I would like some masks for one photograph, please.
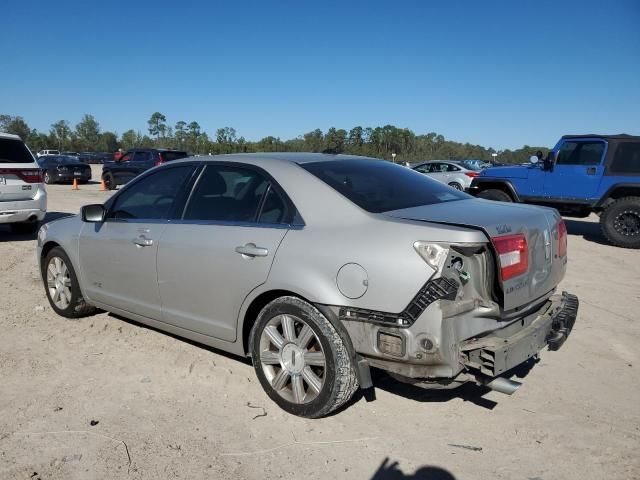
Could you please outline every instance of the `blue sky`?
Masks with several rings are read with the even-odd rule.
[[[107,2],[27,0],[3,4],[0,39],[3,49],[0,76],[0,113],[23,116],[30,125],[46,132],[54,121],[67,118],[74,126],[85,112],[93,114],[104,129],[121,133],[129,127],[146,132],[148,118],[155,110],[166,114],[169,123],[196,120],[211,136],[218,127],[231,126],[250,141],[269,135],[291,138],[316,128],[393,125],[410,128],[418,134],[435,131],[450,139],[501,148],[516,148],[524,144],[550,146],[562,133],[640,133],[640,2],[636,0],[602,1],[373,1],[190,1],[113,1]]]

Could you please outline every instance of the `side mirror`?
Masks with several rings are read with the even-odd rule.
[[[99,223],[103,222],[106,212],[105,207],[101,204],[91,204],[82,206],[80,212],[82,221],[90,223]]]
[[[535,165],[539,162],[539,158],[535,155],[532,155],[529,160],[531,164]]]

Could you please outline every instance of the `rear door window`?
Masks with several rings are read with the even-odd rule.
[[[640,175],[640,142],[620,142],[617,146],[609,171],[613,174],[630,175],[628,174]]]
[[[151,159],[151,152],[147,151],[137,151],[133,157],[133,161],[140,162],[142,162],[147,161]]]
[[[184,220],[218,221],[223,222],[256,222],[263,197],[269,186],[269,181],[262,175],[254,170],[224,165],[208,165],[200,177],[194,189],[184,214]]]
[[[605,143],[600,141],[565,141],[562,144],[558,153],[557,162],[558,165],[581,165],[590,166],[599,165],[602,159],[605,147]]]
[[[0,164],[7,163],[33,163],[34,160],[29,151],[22,141],[11,139],[0,138]]]

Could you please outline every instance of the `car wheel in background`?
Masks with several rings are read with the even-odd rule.
[[[250,348],[253,363],[258,379],[271,399],[287,412],[301,417],[316,418],[324,416],[343,405],[351,398],[358,385],[355,370],[343,339],[326,317],[310,304],[296,297],[281,297],[268,304],[260,313],[252,331]]]
[[[50,184],[52,183],[52,179],[48,171],[45,171],[44,174],[44,180],[45,184]]]
[[[105,183],[106,188],[109,190],[113,190],[117,187],[116,186],[115,180],[111,172],[107,172],[103,175],[103,179]]]
[[[452,182],[448,184],[451,187],[457,190],[458,190],[462,191],[463,189],[462,185],[456,182]]]
[[[625,248],[640,248],[640,197],[623,197],[610,204],[603,212],[600,217],[600,223],[603,234],[613,245]]]
[[[31,235],[36,233],[39,227],[39,222],[29,222],[13,223],[9,225],[11,232],[15,234]]]
[[[82,297],[77,277],[69,258],[61,247],[54,247],[45,257],[42,263],[42,276],[44,281],[47,297],[52,308],[56,313],[67,318],[78,318],[93,313],[96,309],[92,306],[87,304]]]
[[[482,191],[477,194],[478,199],[479,198],[496,201],[512,202],[511,196],[502,190],[496,189],[488,189]]]

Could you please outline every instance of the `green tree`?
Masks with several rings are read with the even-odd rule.
[[[114,152],[120,147],[117,136],[114,132],[107,131],[100,134],[98,142],[96,146],[96,151],[109,152]]]
[[[12,134],[17,135],[24,141],[26,141],[32,131],[22,117],[17,116],[15,117],[10,117],[9,121],[5,125],[4,129],[0,129]]]
[[[121,143],[123,149],[127,149],[134,148],[140,145],[141,142],[140,133],[136,133],[132,128],[122,134],[120,143]]]
[[[77,140],[79,150],[90,151],[94,150],[97,148],[100,135],[100,129],[99,124],[92,115],[85,114],[75,128],[75,133]]]
[[[72,132],[70,127],[68,121],[64,120],[59,120],[51,125],[50,135],[57,145],[58,150],[64,150],[71,140],[71,136]]]
[[[166,130],[166,117],[162,113],[158,112],[154,112],[148,121],[149,128],[148,129],[150,135],[154,136],[158,139],[163,136]]]

